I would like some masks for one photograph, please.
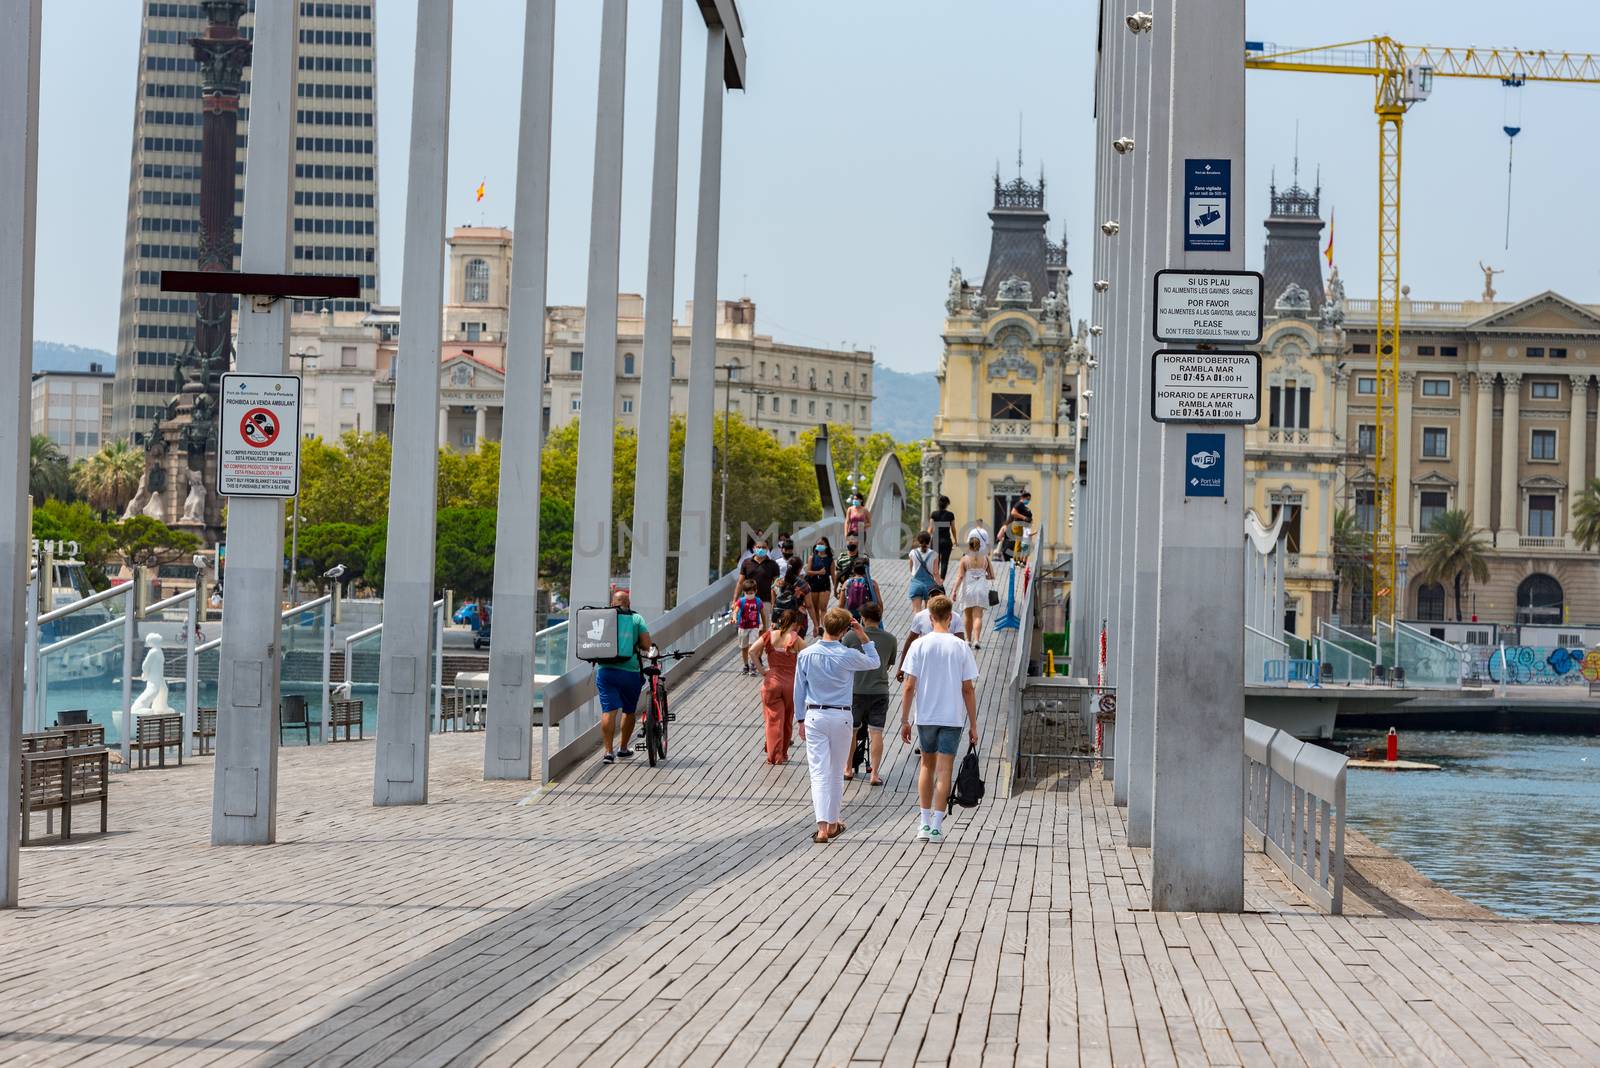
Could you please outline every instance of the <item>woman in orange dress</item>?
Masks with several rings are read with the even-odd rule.
[[[782,613],[774,626],[760,637],[750,649],[750,660],[760,670],[765,662],[761,691],[765,725],[765,745],[766,759],[769,764],[785,764],[792,741],[794,718],[793,690],[796,661],[799,653],[808,644],[800,635],[803,618],[797,610],[790,610]]]

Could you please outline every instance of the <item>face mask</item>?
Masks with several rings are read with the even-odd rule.
[[[847,549],[852,552],[857,551],[858,547],[858,543],[852,543],[847,543]]]
[[[753,555],[759,559],[765,559],[769,552],[765,549],[759,548],[754,551]]]

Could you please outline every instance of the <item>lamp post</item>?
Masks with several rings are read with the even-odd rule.
[[[741,365],[736,363],[717,364],[714,369],[724,373],[725,401],[720,481],[719,553],[717,563],[717,574],[720,575],[725,564],[727,536],[727,497],[731,408],[731,387],[735,373],[740,369]]]
[[[760,418],[762,407],[762,402],[760,398],[775,395],[777,391],[754,386],[742,387],[741,392],[757,398],[753,409],[755,428],[760,430]]]
[[[293,505],[291,536],[291,544],[289,556],[288,578],[289,600],[291,604],[297,603],[297,587],[296,570],[298,562],[298,530],[300,523],[299,492],[292,497]],[[319,354],[300,351],[290,353],[291,357],[299,361],[299,372],[302,379],[302,391],[303,389],[304,363],[306,358],[315,356]]]

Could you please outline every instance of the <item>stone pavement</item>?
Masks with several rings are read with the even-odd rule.
[[[371,742],[284,751],[279,845],[215,850],[207,846],[210,760],[116,779],[110,835],[25,851],[23,909],[0,914],[0,1057],[6,1064],[728,1064],[1438,1064],[1600,1063],[1600,929],[1575,925],[1381,915],[1328,918],[1313,911],[1261,857],[1247,863],[1249,913],[1238,915],[1151,914],[1145,889],[1149,854],[1129,848],[1107,784],[1081,777],[959,813],[942,847],[916,843],[909,750],[891,742],[888,787],[847,786],[844,837],[814,845],[804,764],[765,766],[756,681],[739,676],[735,651],[725,648],[676,692],[671,758],[666,766],[591,764],[530,800],[530,784],[480,781],[481,734],[435,736],[430,806],[376,809],[370,805]],[[994,737],[1010,637],[984,642],[984,735]],[[880,575],[901,632],[906,620],[899,583]]]

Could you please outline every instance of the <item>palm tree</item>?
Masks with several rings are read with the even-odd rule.
[[[1364,588],[1368,575],[1367,555],[1369,534],[1361,529],[1354,513],[1349,508],[1338,508],[1334,513],[1331,545],[1336,584],[1348,587],[1352,592]],[[1337,612],[1340,595],[1337,587],[1334,592],[1334,605]]]
[[[102,511],[119,512],[133,496],[144,471],[145,457],[143,450],[131,447],[125,441],[117,440],[107,444],[72,470],[75,488],[96,508]]]
[[[1573,534],[1577,542],[1586,550],[1590,550],[1600,543],[1600,477],[1589,481],[1580,495],[1576,497],[1572,506],[1574,519]]]
[[[1452,583],[1457,623],[1462,620],[1462,600],[1464,587],[1469,581],[1488,582],[1490,571],[1484,554],[1490,545],[1478,532],[1469,514],[1462,510],[1450,510],[1438,514],[1432,522],[1420,552],[1421,567],[1418,580],[1425,583]]]
[[[36,434],[31,436],[30,451],[29,493],[38,503],[50,498],[63,499],[69,496],[71,489],[66,458],[59,448],[47,435]]]

